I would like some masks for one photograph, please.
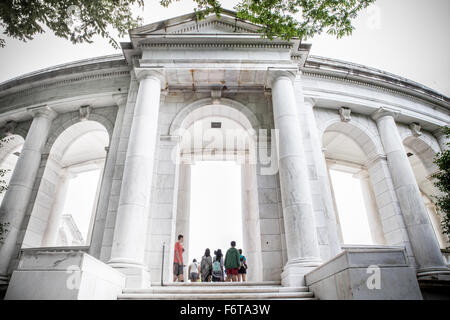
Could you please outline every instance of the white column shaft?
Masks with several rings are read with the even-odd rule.
[[[282,283],[287,286],[303,284],[303,274],[298,268],[317,266],[320,261],[317,233],[308,176],[306,167],[302,136],[297,111],[292,80],[286,76],[279,76],[272,82],[272,96],[275,127],[279,132],[279,173],[286,241],[288,262],[284,269],[285,276],[282,275]]]
[[[42,244],[43,247],[51,247],[57,245],[58,230],[60,226],[64,207],[68,189],[70,183],[71,175],[64,171],[60,178],[59,183],[58,189],[52,209],[50,215],[47,227],[43,237]]]
[[[100,255],[108,210],[108,206],[116,162],[118,146],[119,146],[120,136],[126,103],[126,100],[118,105],[118,108],[111,141],[109,145],[106,162],[104,169],[98,204],[94,223],[90,245],[89,254],[100,259]]]
[[[125,264],[142,266],[144,262],[144,257],[148,216],[154,161],[154,157],[157,134],[161,84],[158,78],[150,76],[143,78],[140,82],[133,118],[123,175],[117,214],[110,260],[110,264]]]
[[[0,248],[0,275],[8,274],[11,270],[8,270],[11,260],[16,257],[20,248],[20,244],[18,244],[20,230],[22,226],[36,176],[40,165],[41,157],[55,113],[47,107],[43,107],[33,110],[34,118],[29,130],[20,156],[18,160],[0,209],[0,222],[4,223],[6,222],[10,223],[9,230],[3,243]]]
[[[311,141],[311,145],[318,179],[324,207],[324,213],[327,225],[330,250],[330,257],[334,257],[341,252],[341,244],[339,236],[339,226],[337,220],[337,213],[335,210],[329,176],[325,158],[322,148],[322,141],[320,141],[315,117],[314,115],[313,106],[309,101],[305,101],[303,105]]]
[[[428,217],[426,209],[410,164],[394,119],[390,113],[386,113],[376,118],[378,128],[382,143],[385,151],[395,190],[398,198],[411,244],[416,260],[419,271],[438,269],[447,269],[438,244]]]
[[[375,197],[371,188],[369,178],[367,173],[366,176],[360,179],[361,190],[363,195],[364,203],[367,215],[369,227],[371,232],[371,236],[374,244],[381,245],[386,245],[386,241],[384,235],[383,228],[381,220],[376,203]]]

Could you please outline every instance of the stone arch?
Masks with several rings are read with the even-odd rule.
[[[106,156],[106,150],[97,148],[104,143],[98,143],[98,139],[105,142],[105,146],[109,145],[111,137],[110,133],[113,127],[110,121],[101,115],[94,117],[89,117],[90,120],[80,121],[75,112],[68,114],[62,114],[60,119],[56,121],[52,134],[48,140],[44,149],[39,170],[35,182],[32,195],[27,209],[28,223],[26,224],[25,237],[23,243],[23,247],[32,247],[47,246],[54,240],[49,240],[46,234],[50,225],[54,224],[53,212],[62,210],[60,198],[65,199],[65,195],[61,195],[61,189],[67,188],[67,184],[63,187],[69,178],[64,178],[70,166],[79,166],[79,161],[85,166],[90,166],[86,170],[101,169],[104,163]],[[78,161],[67,161],[65,155],[76,142],[77,144],[75,155],[83,155],[82,157],[76,157]],[[88,133],[95,133],[94,145],[88,144],[83,140]],[[89,146],[91,149],[86,153],[78,148],[84,145]],[[102,130],[101,138],[97,134]],[[84,153],[88,155],[84,158]],[[63,206],[65,201],[61,201]],[[89,159],[92,154],[93,158]]]
[[[345,136],[349,144],[351,141],[351,147],[343,149],[342,153],[339,153],[336,144],[333,145],[331,152],[338,152],[335,159],[330,159],[330,165],[338,170],[353,174],[353,177],[360,179],[361,187],[362,199],[367,217],[367,222],[373,243],[377,245],[385,245],[386,241],[380,214],[380,205],[382,205],[380,194],[374,192],[374,181],[379,181],[381,170],[381,166],[380,159],[384,158],[384,150],[376,128],[376,124],[370,118],[360,115],[352,115],[351,120],[347,122],[341,120],[338,114],[329,114],[327,119],[319,125],[319,130],[320,142],[324,142],[326,132],[335,132]],[[336,216],[340,228],[344,228],[341,224],[341,219],[340,215],[346,213],[336,209]],[[341,241],[345,241],[344,231],[341,229]],[[337,202],[335,202],[335,208],[337,208]]]
[[[254,113],[247,107],[241,103],[234,100],[229,99],[225,98],[221,98],[219,103],[215,103],[212,98],[204,98],[196,101],[186,106],[177,113],[172,122],[169,128],[169,135],[173,135],[178,129],[182,128],[183,124],[185,120],[190,114],[196,110],[209,106],[213,109],[219,110],[221,108],[214,108],[216,107],[225,106],[238,111],[246,117],[246,119],[254,130],[258,130],[261,126],[260,127],[260,123]],[[211,110],[212,115],[213,110]]]
[[[250,109],[242,104],[230,99],[220,99],[220,102],[215,103],[212,99],[208,98],[198,100],[186,106],[177,113],[169,128],[169,135],[172,136],[182,135],[184,130],[190,127],[195,121],[204,119],[210,117],[215,117],[226,118],[232,120],[245,129],[252,138],[260,127],[259,121]],[[244,163],[242,167],[241,181],[243,186],[241,195],[242,197],[242,213],[244,236],[243,240],[245,253],[253,261],[249,275],[255,279],[261,281],[264,277],[262,260],[261,237],[261,233],[259,221],[258,200],[258,192],[256,184],[256,165]],[[171,236],[173,242],[176,234],[185,234],[185,247],[189,249],[189,230],[190,212],[189,208],[191,177],[190,162],[178,162],[175,172],[175,178],[176,184],[174,192],[174,202],[178,204],[174,209],[175,227]],[[172,265],[173,253],[169,257],[169,266]],[[183,139],[177,139],[178,142]]]
[[[419,158],[429,174],[436,172],[437,166],[433,162],[435,155],[440,152],[440,148],[436,141],[435,141],[427,135],[423,134],[419,136],[414,136],[412,133],[404,132],[401,136],[403,144],[414,152]]]
[[[67,129],[73,125],[82,121],[79,116],[79,112],[70,112],[72,113],[59,115],[53,122],[51,131],[51,135],[48,137],[46,145],[44,149],[43,154],[49,154],[52,147],[55,142],[62,133]],[[111,141],[112,135],[114,128],[114,124],[106,117],[93,111],[89,116],[88,121],[94,121],[99,123],[105,128],[108,133],[109,141]]]
[[[11,152],[24,143],[24,138],[20,135],[15,133],[4,138],[2,141],[3,146],[0,149],[0,165],[11,153]],[[9,141],[5,142],[6,138]]]
[[[368,160],[378,155],[384,155],[384,150],[378,134],[369,129],[370,128],[362,123],[360,117],[352,115],[351,121],[347,122],[343,122],[337,114],[336,116],[323,122],[318,126],[319,132],[319,141],[323,141],[323,136],[326,131],[334,131],[342,133],[354,140],[365,153]]]

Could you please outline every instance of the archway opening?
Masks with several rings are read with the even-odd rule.
[[[40,183],[34,203],[23,244],[24,247],[89,246],[91,234],[96,211],[103,169],[106,156],[106,148],[109,143],[109,134],[103,125],[95,121],[81,121],[65,129],[54,142],[47,156],[44,155],[45,168],[40,176]]]
[[[247,281],[262,281],[262,256],[258,204],[258,196],[256,166],[256,137],[250,121],[237,109],[224,105],[213,105],[196,108],[186,116],[175,133],[180,139],[177,148],[177,198],[175,236],[183,233],[185,253],[184,260],[186,265],[195,258],[200,261],[207,247],[212,254],[219,248],[224,255],[233,240],[250,262]]]
[[[191,170],[191,180],[190,229],[189,264],[194,258],[199,262],[207,247],[213,254],[216,249],[221,249],[224,254],[229,247],[231,241],[236,241],[238,249],[243,247],[242,223],[241,192],[241,166],[231,161],[199,161],[192,165]]]
[[[421,192],[431,225],[437,240],[441,249],[447,248],[450,244],[448,237],[443,234],[441,223],[442,218],[437,208],[434,203],[435,199],[435,196],[439,195],[439,190],[434,185],[434,179],[430,176],[438,170],[437,166],[432,162],[437,152],[427,143],[418,137],[410,136],[403,140],[404,147],[419,188]]]
[[[327,161],[337,216],[340,231],[341,243],[345,245],[377,245],[385,244],[384,234],[372,185],[367,164],[368,158],[373,150],[368,143],[361,145],[358,141],[363,140],[367,137],[362,130],[349,124],[340,122],[329,127],[323,134],[323,145]]]
[[[339,216],[340,225],[342,232],[343,240],[343,244],[355,244],[370,245],[374,244],[370,231],[369,223],[365,206],[365,202],[362,191],[360,179],[354,177],[353,173],[340,170],[330,170],[330,175],[335,194],[336,204]]]

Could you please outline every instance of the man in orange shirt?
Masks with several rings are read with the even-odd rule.
[[[183,275],[183,257],[182,255],[184,250],[182,245],[183,243],[183,235],[179,234],[181,235],[178,235],[178,240],[175,244],[174,257],[174,276],[173,281],[176,282],[177,278],[179,282],[184,282]]]

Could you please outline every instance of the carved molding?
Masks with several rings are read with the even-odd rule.
[[[339,110],[340,117],[342,122],[347,122],[351,121],[351,109],[346,107],[341,107]]]
[[[414,123],[414,122],[410,124],[409,127],[413,135],[413,136],[418,137],[422,135],[421,128],[420,124],[416,123]]]
[[[81,106],[79,109],[79,115],[80,121],[84,121],[88,120],[92,109],[92,107],[88,105],[84,105],[86,106]]]

